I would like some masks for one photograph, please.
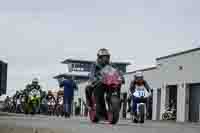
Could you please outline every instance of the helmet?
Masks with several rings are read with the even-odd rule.
[[[51,95],[52,93],[52,91],[50,89],[48,92],[48,95]]]
[[[98,64],[105,65],[110,63],[110,54],[108,50],[104,48],[103,48],[99,50],[97,54],[97,58],[98,56],[97,60]]]
[[[100,56],[110,56],[110,54],[108,50],[109,49],[102,48],[101,50],[100,48],[97,54],[98,58]]]
[[[135,78],[143,78],[143,73],[141,71],[137,71],[135,75]]]
[[[32,81],[32,83],[38,83],[39,81],[39,79],[38,78],[34,78]]]

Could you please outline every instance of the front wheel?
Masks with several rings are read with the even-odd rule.
[[[141,104],[139,107],[139,111],[140,119],[140,123],[144,123],[145,115],[145,108],[144,104]]]
[[[120,105],[120,101],[119,97],[115,96],[111,96],[110,103],[111,101],[110,105],[110,109],[108,113],[108,120],[110,124],[116,124],[119,120]]]
[[[169,120],[169,114],[165,112],[162,116],[162,120]]]

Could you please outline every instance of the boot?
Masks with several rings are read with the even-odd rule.
[[[133,121],[134,123],[138,123],[137,114],[137,112],[133,112],[133,118],[134,116]]]

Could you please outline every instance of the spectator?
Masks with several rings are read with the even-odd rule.
[[[72,103],[74,95],[74,90],[77,89],[78,89],[78,88],[74,80],[72,79],[74,78],[65,79],[63,78],[60,82],[60,87],[64,87],[64,107],[65,117],[70,117],[72,109]]]

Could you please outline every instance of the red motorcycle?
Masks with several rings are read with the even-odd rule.
[[[111,66],[109,65],[108,65],[102,69],[100,73],[101,74],[101,78],[100,82],[102,90],[103,89],[105,89],[105,93],[107,95],[103,98],[105,98],[106,109],[107,113],[107,119],[110,124],[115,124],[118,122],[119,118],[120,110],[121,106],[120,101],[120,92],[122,81],[122,77],[119,71]],[[96,98],[93,92],[92,101],[93,105],[91,109],[89,110],[89,114],[90,120],[94,123],[96,123],[100,121],[100,120],[104,118],[99,116],[101,115],[97,114],[97,107]]]

